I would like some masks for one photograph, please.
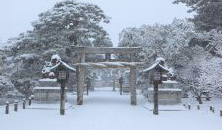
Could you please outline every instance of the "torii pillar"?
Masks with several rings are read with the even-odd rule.
[[[77,77],[78,75],[77,90],[77,105],[83,105],[83,99],[84,87],[85,73],[85,67],[81,65],[80,64],[77,68],[78,73]],[[80,62],[83,63],[85,62],[85,53],[81,53],[79,54],[80,56]]]
[[[131,105],[137,105],[137,99],[136,95],[137,97],[136,86],[136,67],[137,66],[134,65],[130,66],[130,74],[129,78],[130,84],[131,100]],[[135,59],[134,55],[136,54],[130,54],[130,62],[133,62]]]
[[[130,66],[130,88],[131,92],[130,90],[131,94],[131,105],[137,105],[137,101],[136,94],[137,96],[136,89],[136,67],[134,66]]]

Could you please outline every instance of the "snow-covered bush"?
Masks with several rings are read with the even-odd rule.
[[[0,76],[0,96],[1,96],[7,93],[8,91],[13,90],[14,86],[11,82],[10,79],[4,76]]]
[[[15,89],[16,89],[27,98],[29,98],[33,93],[32,92],[34,85],[30,80],[26,80],[22,81],[23,80],[16,80],[18,81],[13,81],[13,82]]]
[[[198,100],[200,104],[201,102],[201,98],[204,94],[208,93],[209,94],[218,96],[222,97],[221,89],[222,83],[222,79],[220,78],[222,75],[221,68],[222,70],[222,59],[217,57],[212,56],[212,55],[205,51],[201,48],[198,48],[198,50],[203,50],[201,51],[197,51],[195,55],[193,55],[193,59],[184,67],[178,70],[177,71],[177,75],[179,78],[178,80],[184,84],[185,84],[190,87],[195,97],[199,98]]]

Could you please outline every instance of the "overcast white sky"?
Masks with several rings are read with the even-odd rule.
[[[144,24],[151,24],[158,23],[167,24],[172,22],[175,17],[180,18],[192,17],[192,14],[188,14],[187,11],[188,8],[183,5],[173,5],[172,2],[174,0],[76,0],[79,1],[87,1],[98,5],[104,10],[105,14],[112,18],[110,24],[105,25],[105,29],[109,32],[111,38],[115,45],[117,45],[118,39],[118,35],[123,28],[128,27],[134,27],[134,26],[138,27]],[[38,14],[45,11],[53,6],[57,2],[62,0],[5,0],[0,2],[0,40],[4,42],[9,38],[18,36],[19,33],[32,29],[31,22],[38,19]]]

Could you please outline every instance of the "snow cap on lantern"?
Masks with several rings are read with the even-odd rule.
[[[161,57],[160,57],[158,58],[157,58],[153,64],[149,67],[143,70],[143,72],[148,73],[149,73],[150,80],[150,84],[156,83],[161,84],[163,80],[163,76],[162,78],[163,73],[169,72],[168,68],[167,68],[163,65],[165,65],[165,59]]]
[[[53,55],[51,59],[52,64],[56,64],[54,66],[50,68],[50,72],[51,71],[55,72],[55,77],[56,77],[58,82],[62,82],[63,81],[67,82],[69,78],[69,74],[70,70],[72,72],[76,72],[76,69],[70,66],[61,60],[60,56],[56,54],[57,55]]]

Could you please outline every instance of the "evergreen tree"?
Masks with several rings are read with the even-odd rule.
[[[102,28],[100,24],[103,23],[109,23],[109,17],[106,16],[101,8],[96,5],[85,3],[78,3],[74,1],[70,0],[65,0],[67,1],[60,2],[55,5],[52,9],[40,14],[38,20],[32,24],[34,28],[34,32],[41,43],[48,44],[57,44],[58,47],[71,46],[69,45],[82,46],[92,46],[92,42],[99,39],[104,38],[108,36],[107,32]],[[106,43],[103,43],[103,44],[99,46],[106,46]]]
[[[153,56],[157,55],[163,57],[165,57],[167,62],[172,65],[175,66],[181,65],[184,66],[184,65],[189,59],[184,55],[179,55],[185,50],[182,50],[186,47],[189,47],[189,43],[191,38],[195,37],[199,34],[194,31],[194,25],[186,20],[174,19],[172,23],[167,25],[164,25],[156,24],[152,26],[150,25],[144,25],[139,28],[127,28],[123,30],[120,34],[120,41],[119,46],[127,46],[131,47],[140,46],[143,48],[143,52],[144,53],[140,54],[140,58],[148,60],[149,56],[153,55]],[[181,56],[184,56],[183,61],[181,60],[174,60],[176,57],[181,58]],[[156,58],[152,58],[150,59],[154,59]],[[152,54],[155,53],[154,55]]]
[[[222,30],[222,0],[175,0],[174,2],[175,4],[182,3],[186,4],[186,6],[190,7],[190,10],[187,12],[194,12],[197,14],[193,16],[195,17],[191,19],[194,23],[198,29],[206,31],[210,31],[211,29]]]
[[[32,23],[33,29],[21,34],[15,38],[11,38],[8,43],[12,45],[7,53],[7,57],[5,61],[6,66],[5,71],[14,82],[15,86],[20,90],[23,90],[23,87],[28,86],[27,88],[33,87],[33,85],[26,85],[28,83],[32,84],[32,80],[37,80],[42,77],[41,70],[43,66],[45,61],[49,60],[53,54],[59,54],[64,61],[69,64],[73,64],[73,61],[70,48],[72,46],[112,46],[112,43],[107,33],[101,25],[101,23],[109,23],[110,18],[106,16],[101,8],[96,5],[92,4],[77,2],[70,0],[59,2],[51,9],[43,13],[39,14],[39,19]],[[22,93],[27,95],[24,90]]]

